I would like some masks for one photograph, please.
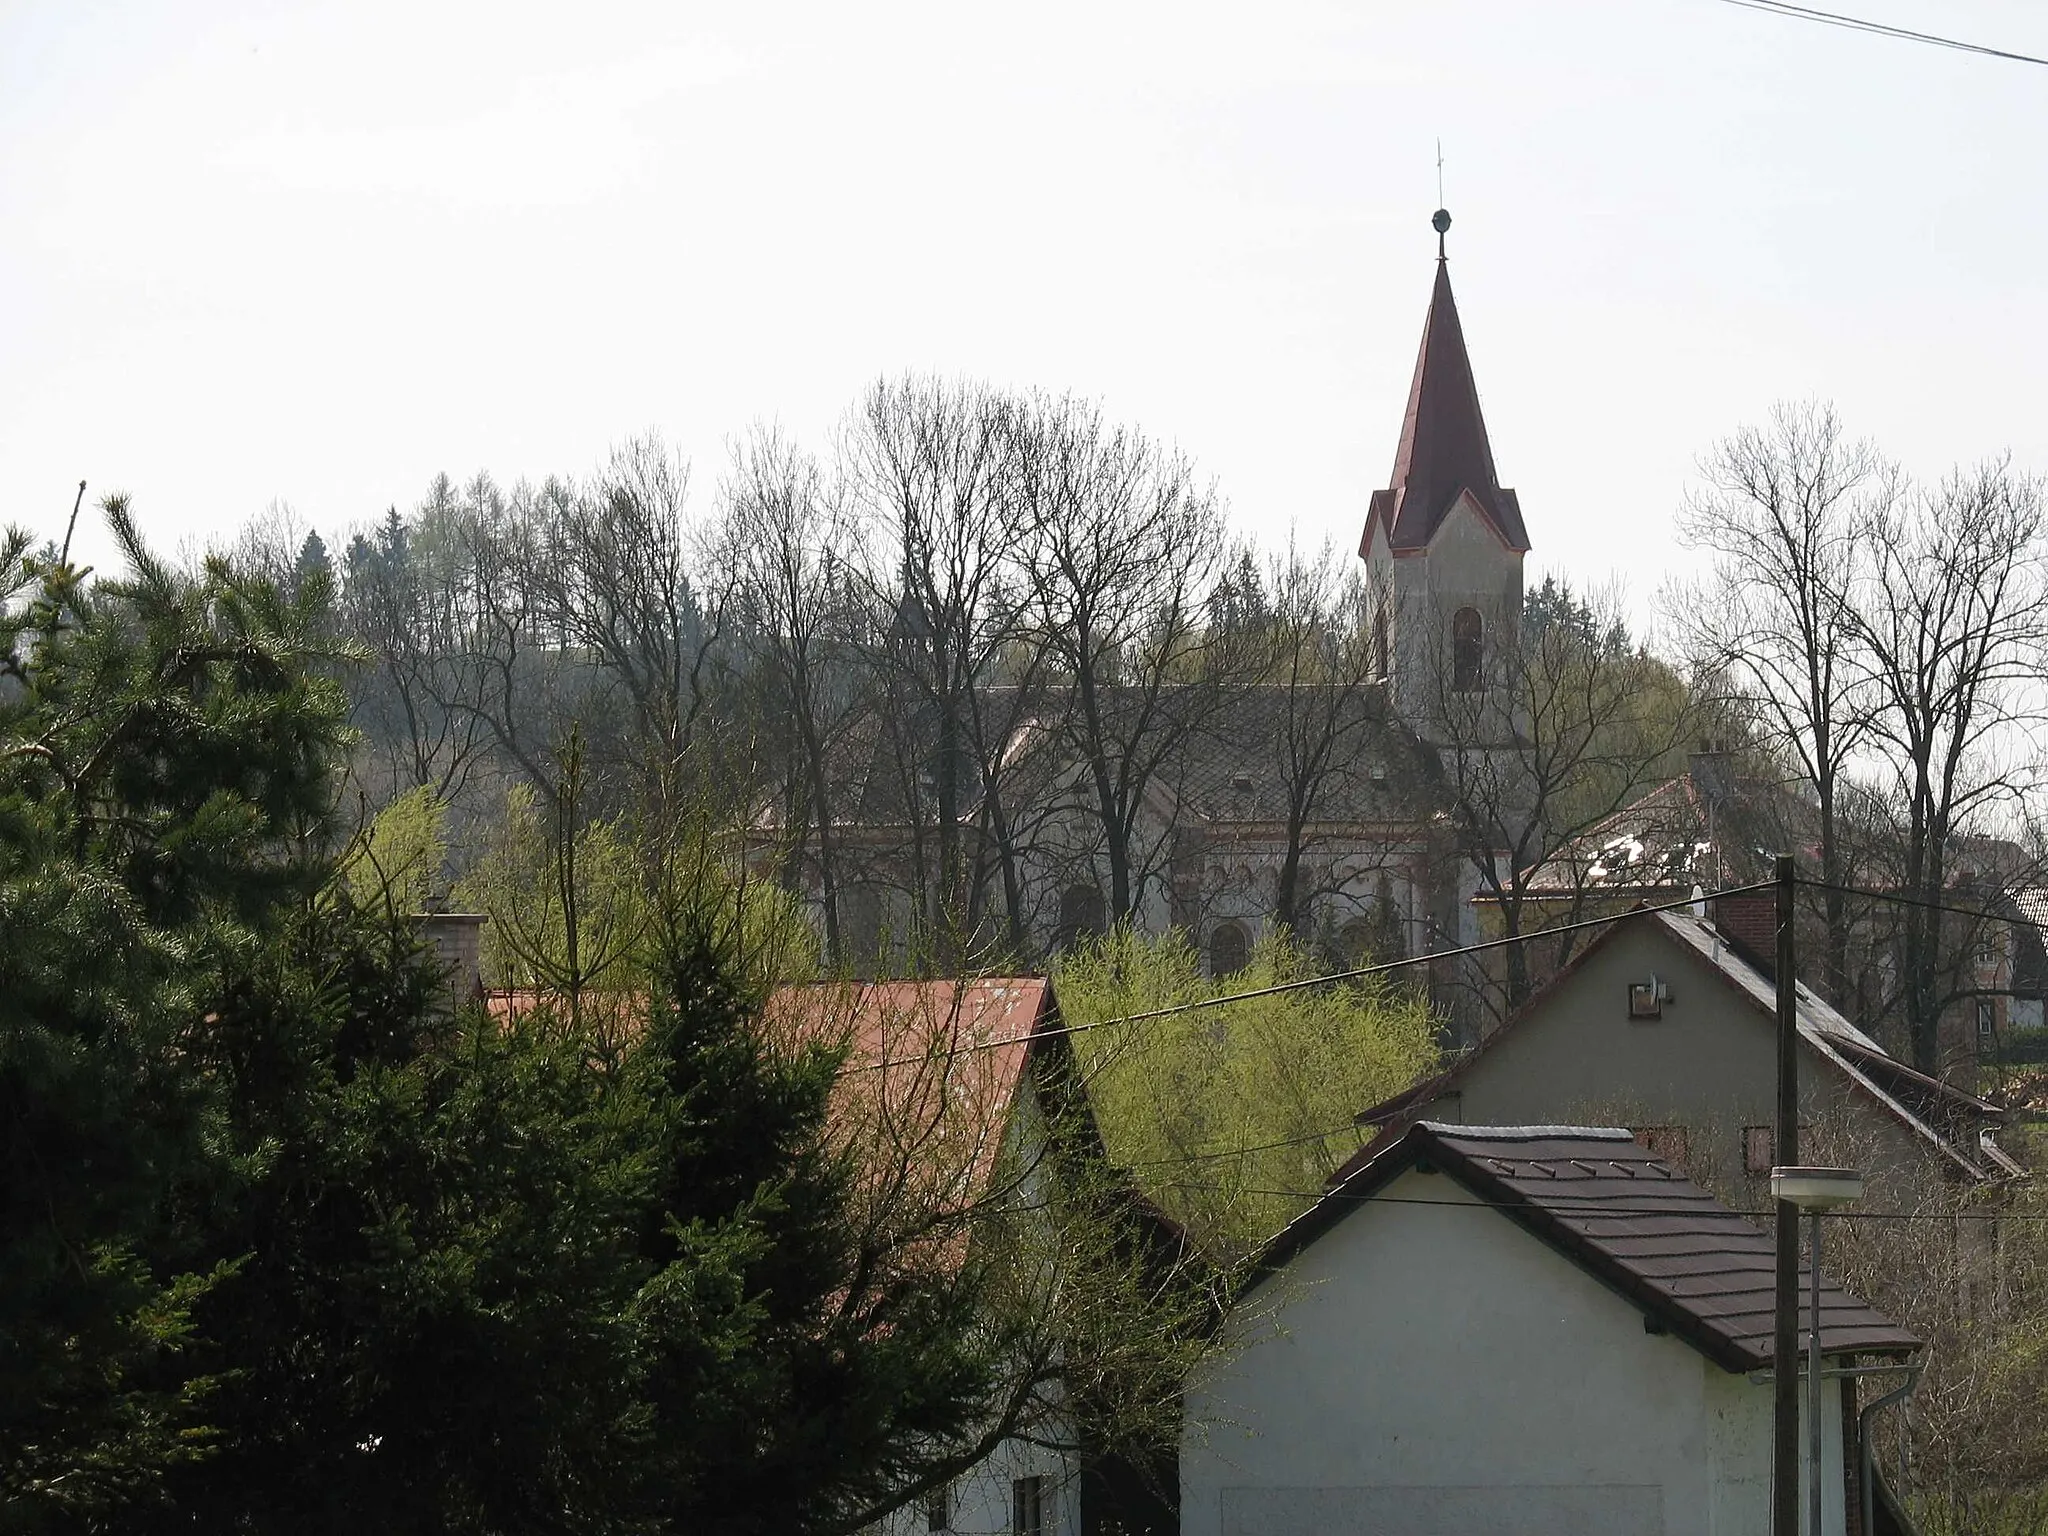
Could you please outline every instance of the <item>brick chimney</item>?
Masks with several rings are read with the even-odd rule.
[[[1766,890],[1714,897],[1709,906],[1710,920],[1717,931],[1747,960],[1767,975],[1774,976],[1777,951],[1776,893]]]
[[[1698,750],[1691,753],[1688,760],[1689,776],[1703,800],[1713,807],[1724,805],[1733,798],[1735,789],[1735,768],[1734,755],[1711,738],[1701,742]]]
[[[489,920],[485,915],[448,912],[445,899],[429,898],[426,911],[414,915],[423,940],[440,961],[447,975],[448,999],[452,1007],[460,1007],[482,995],[480,943],[482,926]]]

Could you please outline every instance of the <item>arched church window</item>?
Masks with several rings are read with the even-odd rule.
[[[1059,919],[1055,935],[1055,947],[1062,950],[1070,948],[1081,938],[1100,936],[1106,929],[1105,902],[1098,887],[1088,884],[1074,884],[1061,894]]]
[[[1376,676],[1383,679],[1390,676],[1391,661],[1390,646],[1390,624],[1386,606],[1383,601],[1375,608],[1372,624],[1372,657]]]
[[[1212,978],[1225,978],[1245,970],[1249,957],[1249,940],[1245,928],[1237,922],[1228,921],[1217,924],[1212,930],[1209,941],[1209,973]]]
[[[1372,924],[1364,918],[1355,918],[1342,925],[1337,934],[1337,949],[1342,964],[1347,967],[1359,967],[1374,961],[1374,936]]]
[[[1477,692],[1483,685],[1483,620],[1477,608],[1465,607],[1457,610],[1452,619],[1452,688],[1458,692]]]

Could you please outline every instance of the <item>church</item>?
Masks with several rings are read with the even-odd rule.
[[[1129,843],[1142,850],[1124,909],[1147,932],[1179,927],[1196,943],[1212,976],[1233,974],[1275,923],[1288,926],[1333,966],[1431,952],[1478,938],[1471,861],[1452,842],[1445,793],[1472,772],[1505,772],[1490,750],[1514,725],[1496,665],[1521,620],[1528,535],[1516,492],[1499,482],[1444,248],[1451,217],[1439,210],[1433,283],[1388,485],[1369,494],[1358,551],[1367,584],[1370,674],[1349,689],[1259,683],[1228,688],[1205,704],[1202,719],[1164,752],[1139,804]],[[1105,926],[1118,912],[1081,766],[1041,743],[1046,764],[1034,789],[1030,833],[1013,862],[1027,964]],[[884,790],[873,746],[850,759],[836,842],[850,858],[835,898],[849,957],[872,955],[878,971],[907,963],[903,936],[920,922],[903,867],[920,842],[914,818]],[[963,798],[965,821],[976,822],[971,784]],[[1016,749],[1030,746],[1028,717]]]
[[[1351,761],[1333,764],[1303,816],[1289,791],[1286,707],[1271,688],[1251,687],[1225,703],[1157,812],[1165,872],[1138,911],[1148,930],[1177,924],[1196,937],[1211,974],[1229,974],[1276,917],[1275,878],[1291,855],[1303,866],[1301,899],[1333,962],[1425,952],[1478,938],[1470,903],[1475,880],[1447,839],[1439,816],[1448,754],[1477,754],[1511,724],[1490,665],[1520,620],[1528,536],[1517,494],[1499,481],[1444,248],[1451,217],[1439,210],[1433,285],[1388,484],[1369,497],[1359,549],[1374,599],[1372,639],[1380,682],[1349,700],[1337,730]],[[1052,942],[1099,922],[1100,882],[1086,864],[1046,858],[1043,879],[1078,875],[1042,906],[1059,913],[1046,937]]]

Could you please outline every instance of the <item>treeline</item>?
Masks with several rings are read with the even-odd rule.
[[[1794,848],[1823,888],[1811,897],[1813,982],[1828,997],[1937,1071],[1956,1016],[2012,990],[2006,923],[2041,871],[2032,734],[2043,718],[2043,543],[2039,484],[1999,463],[1920,487],[1819,407],[1792,407],[1710,449],[1679,528],[1719,563],[1708,580],[1661,595],[1662,656],[1631,639],[1617,597],[1547,579],[1487,642],[1483,695],[1440,686],[1392,706],[1381,594],[1347,548],[1255,553],[1186,455],[1078,400],[913,377],[877,382],[819,452],[767,427],[743,437],[709,489],[656,440],[629,442],[585,480],[437,482],[419,505],[335,542],[275,523],[248,532],[238,553],[283,581],[331,566],[339,591],[334,623],[370,660],[347,674],[360,741],[352,771],[359,821],[410,790],[449,806],[447,885],[481,856],[518,785],[547,815],[603,820],[646,806],[712,797],[789,889],[808,895],[829,967],[1037,965],[1061,938],[1128,918],[1200,925],[1205,892],[1174,888],[1191,776],[1225,739],[1257,741],[1259,814],[1271,828],[1269,921],[1338,961],[1359,957],[1327,942],[1344,919],[1377,917],[1360,866],[1385,857],[1398,827],[1341,826],[1370,771],[1406,793],[1398,817],[1438,839],[1425,863],[1484,904],[1490,930],[1525,940],[1457,978],[1483,1019],[1512,1011],[1580,940],[1539,935],[1599,910],[1605,868],[1588,840],[1704,743],[1727,759],[1714,866],[1660,874],[1713,886],[1759,877],[1762,849]],[[1454,946],[1463,898],[1437,892],[1409,948]],[[1989,926],[1933,911],[1944,904],[1996,914]]]
[[[1400,815],[1421,824],[1443,806],[1435,760],[1408,744],[1390,764],[1381,603],[1349,549],[1287,547],[1262,558],[1230,527],[1222,497],[1183,454],[1081,401],[911,377],[877,383],[848,415],[823,455],[765,428],[736,444],[715,488],[692,490],[690,469],[654,439],[627,443],[588,479],[502,487],[487,476],[436,483],[419,506],[326,544],[279,518],[246,532],[236,554],[283,583],[331,567],[339,588],[335,624],[370,660],[348,678],[360,743],[354,781],[365,813],[418,789],[450,805],[451,876],[468,865],[515,784],[558,806],[575,737],[580,815],[598,817],[711,792],[772,858],[786,884],[813,893],[828,964],[871,964],[880,950],[943,967],[967,955],[1039,963],[1050,940],[1169,905],[1184,922],[1187,895],[1169,890],[1183,785],[1208,740],[1230,732],[1259,743],[1259,788],[1279,833],[1271,915],[1280,930],[1310,939],[1361,905],[1334,886],[1330,822],[1374,764],[1408,794]],[[1507,687],[1542,691],[1558,729],[1531,761],[1545,788],[1533,799],[1498,776],[1449,788],[1466,810],[1447,858],[1469,857],[1489,880],[1507,863],[1532,866],[1675,760],[1684,688],[1629,641],[1614,605],[1551,582],[1530,597],[1525,655],[1499,654]],[[1080,884],[1096,901],[1061,911],[1058,893]]]
[[[1077,811],[1105,872],[1103,920],[1131,914],[1163,873],[1161,840],[1139,814],[1149,792],[1232,687],[1287,678],[1355,697],[1370,672],[1361,633],[1362,584],[1339,555],[1292,553],[1264,570],[1228,530],[1220,497],[1182,454],[1077,402],[911,378],[877,385],[850,415],[827,458],[766,429],[738,444],[716,489],[692,497],[689,470],[654,440],[626,444],[590,479],[517,486],[439,481],[419,507],[350,538],[339,560],[339,624],[376,659],[354,684],[364,747],[357,777],[373,805],[419,785],[456,804],[489,806],[510,780],[557,798],[570,731],[581,736],[587,803],[596,814],[714,787],[774,841],[787,876],[814,887],[829,959],[856,946],[844,891],[880,882],[921,945],[942,946],[968,933],[1028,953],[1035,921],[1021,864],[1050,816]],[[863,823],[904,829],[909,841],[884,861],[846,842]],[[1327,745],[1309,774],[1340,771]]]

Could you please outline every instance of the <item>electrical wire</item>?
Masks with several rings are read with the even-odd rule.
[[[1847,886],[1798,877],[1795,882],[1802,887],[1980,920],[2030,927],[2039,932],[2048,933],[2048,922],[2019,915],[1959,907],[1899,893]]]
[[[1559,1216],[1589,1219],[1600,1217],[1631,1218],[1732,1214],[1759,1220],[1774,1217],[1774,1209],[1739,1208],[1718,1204],[1710,1210],[1694,1204],[1681,1207],[1625,1207],[1599,1202],[1589,1197],[1547,1196],[1541,1201],[1514,1202],[1491,1200],[1476,1196],[1469,1200],[1446,1200],[1358,1193],[1337,1189],[1315,1191],[1275,1188],[1245,1188],[1173,1181],[1163,1187],[1182,1191],[1309,1200],[1316,1202],[1339,1201],[1460,1209],[1507,1211],[1541,1209]],[[2048,1220],[2048,1213],[1989,1212],[1985,1213],[1834,1210],[1827,1212],[1827,1220],[2031,1222]]]
[[[1637,905],[1626,910],[1524,934],[1274,985],[1120,1016],[957,1045],[937,1054],[894,1058],[848,1067],[848,1071],[868,1071],[929,1063],[967,1053],[1027,1043],[1035,1039],[1143,1022],[1392,973],[1413,966],[1604,926],[1638,916],[1690,908],[1703,901],[1776,889],[1769,880],[1714,890],[1663,903]],[[1517,1208],[1503,1202],[1430,1200],[1349,1194],[1342,1191],[1226,1187],[1175,1182],[1168,1188],[1316,1201],[1334,1199],[1379,1200],[1384,1203],[1471,1208]],[[1356,1127],[1353,1122],[1249,1147],[1118,1164],[1129,1169],[1216,1161],[1320,1142]],[[2048,924],[2020,917],[1949,906],[1900,895],[1795,877],[1798,886],[1914,906],[1966,917],[2019,923],[2048,931]],[[2048,1213],[1949,1213],[1844,1211],[1831,1213],[1835,1219],[1906,1221],[2048,1221]],[[1637,1216],[1685,1214],[1667,1209],[1636,1210],[1590,1203],[1584,1210],[1561,1212],[1588,1216]],[[1773,1213],[1766,1210],[1735,1210],[1738,1215],[1760,1219]]]
[[[1688,896],[1665,903],[1639,905],[1624,911],[1545,928],[1539,931],[1462,946],[1240,992],[1199,999],[1127,1015],[1072,1024],[950,1046],[944,1051],[856,1064],[845,1069],[850,1073],[929,1064],[935,1059],[1026,1043],[1036,1039],[1069,1036],[1107,1027],[1132,1024],[1389,974],[1413,966],[1487,952],[1599,927],[1641,915],[1685,909],[1704,901],[1774,889],[1774,881],[1761,881]]]
[[[2048,59],[1860,18],[1787,3],[1782,0],[1721,0],[1726,4],[1792,19],[1833,26],[1859,32],[2038,66],[2048,66]]]
[[[1117,1166],[1126,1169],[1222,1160],[1317,1143],[1347,1132],[1355,1132],[1358,1128],[1355,1120],[1348,1120],[1342,1124],[1322,1131],[1306,1133],[1263,1144],[1220,1151],[1119,1162]]]

